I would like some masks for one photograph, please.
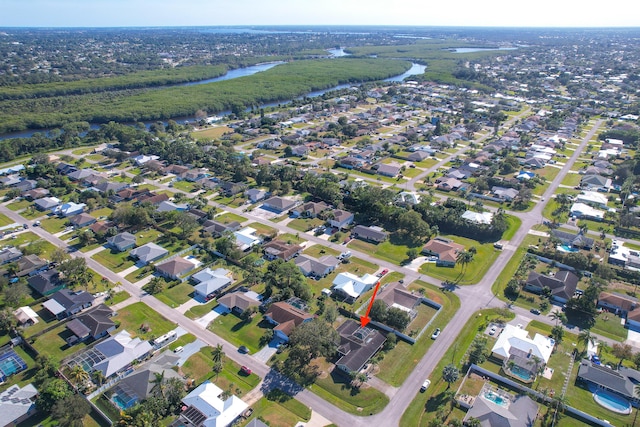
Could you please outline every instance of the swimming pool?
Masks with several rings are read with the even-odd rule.
[[[486,399],[500,406],[507,407],[509,404],[509,400],[504,398],[496,393],[492,391],[488,390],[489,391],[485,391],[483,395],[485,399]]]
[[[532,381],[533,377],[531,373],[525,369],[519,366],[516,365],[509,369],[509,371],[512,375],[513,376],[520,379],[525,382],[529,382]]]
[[[558,245],[556,249],[561,252],[571,252],[569,253],[579,252],[579,250],[566,245]]]
[[[0,380],[4,381],[8,377],[14,374],[22,371],[26,369],[27,367],[26,363],[12,350],[0,355]]]
[[[604,390],[599,390],[592,394],[595,401],[600,405],[611,411],[622,414],[631,414],[631,406],[630,402],[626,399],[611,392]]]

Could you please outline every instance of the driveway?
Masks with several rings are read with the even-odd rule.
[[[196,319],[196,323],[204,329],[206,329],[210,323],[212,321],[220,315],[226,312],[222,309],[218,307],[216,307],[216,308],[212,310],[204,316],[200,317],[201,318]]]
[[[278,338],[274,338],[268,345],[264,347],[253,355],[254,358],[264,363],[265,363],[276,353],[278,344],[282,341]]]
[[[182,352],[179,353],[180,359],[176,362],[176,366],[182,366],[190,356],[200,351],[201,348],[207,346],[207,344],[199,339],[196,339],[195,341],[188,344],[184,345]]]

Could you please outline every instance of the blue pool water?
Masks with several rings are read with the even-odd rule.
[[[497,394],[491,391],[488,391],[484,393],[484,397],[488,400],[498,405],[503,406],[507,406],[509,402],[505,399]]]
[[[0,370],[7,376],[9,376],[15,373],[19,370],[19,368],[14,362],[12,359],[7,359],[0,361]]]
[[[513,375],[525,381],[530,381],[532,377],[530,372],[516,365],[511,368],[510,371]]]
[[[566,245],[560,245],[556,248],[560,251],[563,252],[568,252],[572,253],[575,252],[579,252],[579,250]]]
[[[603,390],[597,390],[593,395],[595,401],[602,406],[614,412],[625,414],[629,414],[631,411],[631,405],[629,401],[622,397],[610,392]]]
[[[112,395],[112,400],[120,409],[125,410],[131,408],[138,401],[133,399],[128,403],[123,401],[123,399],[117,394]]]

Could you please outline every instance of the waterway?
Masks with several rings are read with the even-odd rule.
[[[249,76],[270,69],[284,62],[269,62],[231,70],[224,75],[216,78],[202,80],[195,82],[182,83],[174,86],[190,86],[210,83],[242,77]],[[411,68],[402,74],[385,79],[383,81],[392,82],[399,82],[412,75],[422,74],[425,72],[426,66],[414,63],[413,62]],[[27,138],[38,132],[45,135],[54,128],[47,129],[29,130],[2,134],[0,140],[15,138]],[[330,91],[339,90],[355,86],[354,84],[343,84],[326,89],[311,92],[295,99],[301,99],[305,97],[314,97],[321,96]],[[327,50],[332,57],[340,57],[350,55],[341,48]],[[173,119],[173,120],[180,124],[195,121],[194,117],[182,117]],[[263,104],[259,107],[272,107],[280,105],[286,105],[289,101],[282,101]],[[159,120],[144,121],[147,128],[153,123],[157,123]],[[230,114],[230,111],[217,112],[216,115],[221,116]],[[90,129],[94,130],[99,128],[100,124],[91,124]]]
[[[503,51],[516,50],[517,48],[518,47],[513,47],[507,48],[508,47],[501,48],[499,47],[491,48],[473,47],[470,47],[466,48],[454,48],[444,49],[455,53],[468,53],[488,51]]]

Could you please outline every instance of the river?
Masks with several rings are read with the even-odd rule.
[[[269,62],[231,70],[224,75],[216,78],[201,80],[202,81],[184,83],[172,86],[190,86],[204,84],[252,75],[269,69],[285,62]],[[411,68],[402,74],[385,79],[384,81],[393,82],[399,82],[412,75],[421,74],[425,72],[426,66],[418,64],[412,63]],[[0,135],[0,140],[15,138],[27,138],[38,132],[45,134],[55,128],[30,130],[7,133]],[[315,97],[320,96],[330,91],[343,89],[354,86],[354,84],[343,84],[322,90],[314,91],[295,99],[300,99],[306,97]],[[341,48],[327,50],[332,57],[340,57],[350,55]],[[263,104],[259,107],[270,107],[287,104],[290,101],[281,101]],[[184,124],[184,123],[194,121],[194,117],[182,117],[174,119],[177,123]],[[148,128],[152,123],[156,123],[160,120],[143,121]],[[101,124],[91,124],[90,129],[94,130],[99,128]],[[216,115],[225,115],[230,114],[230,111],[217,112]]]

